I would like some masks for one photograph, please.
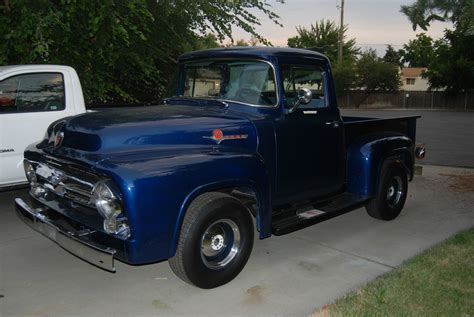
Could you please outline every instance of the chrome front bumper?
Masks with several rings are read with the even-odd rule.
[[[88,231],[79,231],[63,226],[58,222],[48,218],[46,214],[48,207],[37,208],[33,208],[20,198],[16,198],[15,201],[16,210],[19,217],[28,225],[56,243],[66,250],[84,260],[108,271],[115,272],[114,261],[114,257],[116,250],[87,241],[87,236],[94,232]]]

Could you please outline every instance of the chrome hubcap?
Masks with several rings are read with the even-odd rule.
[[[390,186],[388,190],[388,193],[387,198],[391,198],[395,193],[395,188],[392,186]]]
[[[219,220],[211,224],[205,231],[201,240],[201,256],[204,263],[208,268],[216,270],[225,266],[231,262],[239,252],[241,247],[240,231],[236,223],[229,219],[222,219],[224,220]]]
[[[224,237],[221,235],[219,234],[213,237],[212,236],[211,247],[214,251],[219,251],[224,245]]]
[[[395,176],[391,180],[387,190],[386,196],[387,202],[390,207],[395,207],[400,201],[403,196],[403,184],[401,179],[399,176]]]

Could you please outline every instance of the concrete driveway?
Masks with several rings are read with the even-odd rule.
[[[292,234],[255,242],[254,249],[248,264],[239,276],[229,284],[214,290],[201,290],[186,284],[174,276],[166,262],[136,267],[117,263],[118,272],[113,274],[97,269],[68,253],[41,235],[33,231],[15,217],[12,199],[17,196],[25,196],[25,191],[0,193],[0,295],[0,316],[211,316],[306,316],[318,308],[399,265],[405,260],[461,230],[474,225],[474,192],[467,192],[474,181],[474,171],[456,168],[424,166],[424,176],[418,176],[410,186],[410,194],[403,212],[395,221],[387,222],[372,219],[362,209]]]

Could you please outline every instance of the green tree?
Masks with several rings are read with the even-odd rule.
[[[339,38],[339,28],[333,21],[325,20],[321,20],[308,28],[300,26],[296,28],[298,35],[290,38],[287,41],[288,46],[298,48],[307,48],[321,53],[327,56],[333,64],[337,61],[337,54]],[[348,27],[344,25],[344,40],[343,51],[344,63],[353,62],[356,58],[360,51],[356,46],[355,39],[346,40],[346,35]]]
[[[433,41],[431,37],[423,33],[421,33],[416,35],[416,39],[410,40],[408,44],[404,44],[403,48],[400,52],[402,59],[403,63],[407,64],[411,67],[428,67],[432,60],[434,56]]]
[[[254,36],[251,36],[250,40],[249,41],[249,45],[252,46],[257,46],[259,43],[258,39]],[[264,44],[267,45],[269,44]]]
[[[454,26],[454,30],[445,30],[444,38],[434,44],[434,53],[431,62],[428,66],[427,76],[431,87],[445,89],[451,93],[458,93],[474,89],[474,0],[416,0],[413,4],[401,7],[401,11],[406,15],[412,24],[415,31],[418,26],[425,30],[430,26],[433,21],[447,21],[452,22]]]
[[[384,62],[389,63],[396,65],[402,66],[403,65],[402,58],[400,50],[395,50],[392,45],[388,44],[383,59]]]
[[[196,35],[196,39],[193,41],[192,46],[192,50],[200,50],[204,49],[217,48],[221,47],[220,43],[219,43],[217,38],[214,34],[210,33],[207,34],[202,36],[198,35]]]
[[[238,46],[258,46],[260,42],[256,37],[252,35],[248,41],[242,38],[232,42],[233,43],[228,44],[227,47]],[[265,43],[264,46],[268,46],[270,45],[269,43]]]
[[[459,29],[452,31],[446,31],[444,39],[435,42],[435,52],[434,57],[428,68],[425,76],[429,79],[430,87],[437,89],[444,89],[449,93],[459,93],[474,89],[474,36],[465,36],[465,30]]]
[[[342,63],[342,65],[336,64],[333,69],[333,75],[335,86],[336,94],[339,95],[343,94],[344,92],[353,88],[355,84],[357,79],[357,75],[356,70],[354,63],[350,62]]]
[[[344,63],[341,65],[336,65],[333,70],[333,74],[335,83],[336,94],[340,95],[346,91],[352,89],[358,89],[366,92],[365,97],[356,104],[357,108],[371,93],[378,92],[393,92],[398,91],[401,81],[398,69],[398,65],[386,62],[382,59],[378,57],[375,50],[370,49],[361,53],[358,59],[355,63]]]
[[[377,57],[376,50],[370,49],[363,52],[358,60],[356,64],[357,76],[356,85],[359,89],[363,90],[368,94],[375,92],[394,92],[398,90],[401,83],[398,69],[395,65],[387,63]]]
[[[250,45],[246,40],[242,39],[239,39],[235,42],[235,46],[250,46]],[[232,46],[234,46],[233,44]]]
[[[7,5],[0,5],[0,64],[52,63],[72,65],[78,72],[82,82],[87,102],[156,100],[162,96],[172,74],[175,70],[177,56],[192,49],[212,46],[226,38],[231,38],[232,27],[242,28],[261,42],[269,43],[255,31],[255,26],[261,23],[255,12],[259,11],[269,20],[279,24],[278,16],[270,10],[267,0],[220,1],[216,2],[193,0],[158,1],[154,0],[92,0],[88,1],[66,0],[10,0]],[[214,33],[214,37],[207,34]]]
[[[394,92],[398,91],[401,84],[400,76],[398,70],[398,66],[394,65],[395,64],[385,62],[377,56],[376,51],[372,49],[369,49],[361,53],[360,57],[356,63],[355,69],[356,71],[356,78],[353,84],[354,88],[361,90],[365,92],[365,96],[355,102],[356,109],[367,99],[369,95],[375,92]]]
[[[474,2],[471,0],[417,0],[410,5],[405,5],[401,6],[401,12],[407,16],[412,24],[414,30],[419,27],[426,31],[433,21],[441,21],[445,22],[450,21],[456,26],[460,23],[465,23],[472,34],[473,19],[474,15]]]

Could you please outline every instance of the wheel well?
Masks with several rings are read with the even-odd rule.
[[[414,156],[409,154],[408,150],[407,152],[406,150],[403,154],[404,161],[408,170],[409,180],[410,181],[413,179],[414,175]]]
[[[236,187],[225,188],[217,191],[225,193],[239,200],[251,213],[254,218],[256,218],[258,213],[258,202],[257,195],[256,191],[252,188],[247,186],[240,186]]]
[[[195,199],[204,194],[210,192],[221,192],[237,199],[248,209],[255,220],[255,224],[260,234],[261,239],[271,236],[269,225],[270,225],[267,209],[266,211],[267,204],[264,197],[259,196],[259,192],[250,186],[224,186],[222,187],[210,187],[200,191],[194,195],[190,195],[183,203],[175,225],[173,237],[170,247],[170,257],[175,254],[179,237],[181,232],[183,220],[189,207]]]
[[[411,180],[413,176],[413,159],[410,155],[408,151],[405,150],[397,153],[393,153],[389,156],[382,160],[380,164],[383,164],[384,161],[390,159],[401,164],[405,170],[406,170],[409,177],[409,180]]]
[[[391,153],[391,154],[381,159],[378,166],[378,172],[376,175],[376,184],[375,188],[378,188],[380,180],[380,176],[381,170],[383,165],[385,161],[391,160],[401,165],[406,171],[408,175],[410,182],[413,177],[413,167],[412,160],[409,154],[406,150],[401,152],[395,153]]]

